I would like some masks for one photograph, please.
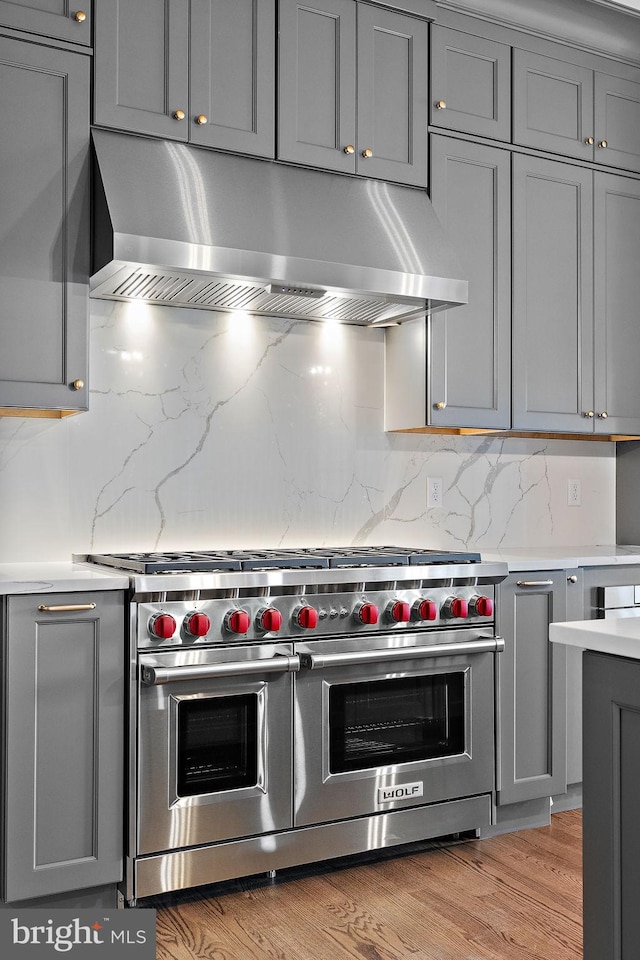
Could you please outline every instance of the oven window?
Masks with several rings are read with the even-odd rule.
[[[178,796],[191,796],[251,786],[257,784],[258,754],[257,729],[257,695],[250,694],[236,696],[181,700],[178,706]]]
[[[336,773],[462,754],[465,748],[464,704],[465,700],[465,673],[459,671],[444,674],[332,685],[329,694],[330,749],[330,773]]]

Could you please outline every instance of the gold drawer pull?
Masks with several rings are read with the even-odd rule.
[[[40,604],[37,609],[42,612],[50,612],[54,613],[61,612],[67,612],[88,611],[96,608],[96,603],[94,602],[84,604],[49,605]]]
[[[87,17],[86,13],[83,11],[77,11],[74,16],[74,20],[78,23],[82,23],[86,21]]]
[[[447,104],[444,100],[440,100],[434,103],[437,110],[442,110],[446,109]]]

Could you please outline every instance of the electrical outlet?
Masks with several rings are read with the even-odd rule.
[[[577,479],[568,479],[567,484],[567,502],[569,506],[581,506],[581,481]]]
[[[443,504],[443,483],[442,478],[436,477],[427,477],[427,506],[430,508],[442,508]]]

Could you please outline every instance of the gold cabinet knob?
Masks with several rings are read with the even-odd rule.
[[[446,101],[442,100],[438,100],[440,101],[435,102],[435,108],[438,110],[442,110],[446,109],[447,106]]]
[[[74,380],[71,385],[72,389],[77,391],[82,390],[84,386],[84,382],[83,380],[78,378],[78,379]]]
[[[604,149],[608,147],[608,143],[606,139],[602,140],[598,142],[598,147]]]
[[[439,410],[443,410],[445,409],[447,405],[445,401],[439,401],[434,404],[435,409]]]
[[[195,119],[196,124],[200,125],[204,125],[208,123],[208,118],[203,114],[199,114]]]
[[[594,418],[595,414],[593,410],[587,410],[583,415],[584,417],[589,418]]]
[[[74,19],[77,23],[81,23],[85,22],[87,18],[87,14],[82,10],[75,12]]]
[[[603,412],[598,413],[598,418],[603,419],[607,419],[608,417],[608,413],[605,411],[601,411]]]
[[[347,144],[344,148],[344,153],[348,155],[351,155],[355,153],[355,149],[354,145],[350,144]]]
[[[362,156],[364,159],[368,159],[372,157],[373,156],[373,152],[371,148],[365,148],[362,152]]]
[[[173,114],[173,118],[176,120],[180,121],[185,119],[185,112],[181,109],[177,109]]]
[[[587,145],[593,145],[594,143],[594,138],[593,136],[589,136],[585,138],[584,143]]]

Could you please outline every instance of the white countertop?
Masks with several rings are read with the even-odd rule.
[[[550,640],[554,642],[613,655],[627,657],[640,660],[640,617],[623,617],[618,618],[550,624],[549,631]]]
[[[521,571],[563,569],[578,567],[632,564],[640,564],[640,545],[584,545],[582,546],[510,548],[503,550],[480,550],[483,560],[506,562],[510,572]]]
[[[0,595],[49,592],[60,592],[108,590],[126,589],[130,583],[128,577],[120,572],[112,572],[87,565],[68,561],[60,562],[42,562],[0,563]]]

